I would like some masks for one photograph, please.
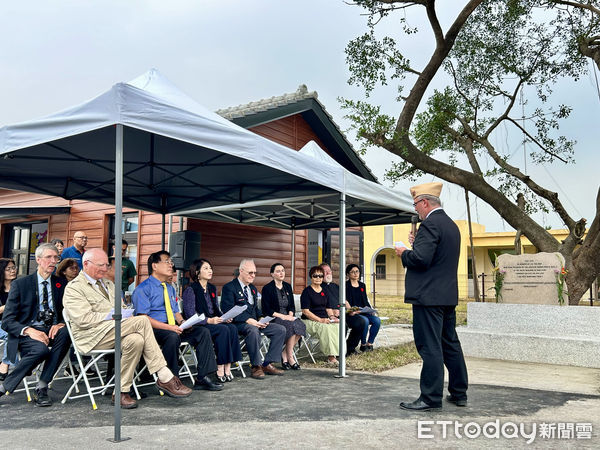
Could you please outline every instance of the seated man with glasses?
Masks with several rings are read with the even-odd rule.
[[[219,391],[223,389],[223,384],[214,381],[208,376],[217,372],[217,364],[210,332],[206,327],[198,326],[182,330],[179,325],[184,322],[178,306],[176,293],[170,281],[173,275],[173,262],[168,251],[158,251],[150,255],[147,263],[150,276],[136,287],[132,296],[132,300],[136,315],[144,315],[149,318],[156,340],[161,347],[169,368],[175,374],[179,374],[179,349],[182,342],[188,342],[195,350],[197,361],[197,377],[194,383],[194,389],[201,390]]]
[[[2,320],[2,327],[8,334],[8,349],[7,356],[10,361],[15,361],[19,350],[21,359],[0,387],[0,395],[13,392],[24,377],[32,372],[37,365],[44,361],[44,368],[39,378],[34,397],[36,406],[52,406],[52,401],[48,394],[48,386],[69,349],[71,342],[63,318],[63,296],[66,280],[52,275],[59,260],[58,251],[54,245],[45,243],[38,246],[35,252],[35,256],[38,267],[36,272],[12,282]]]
[[[79,231],[74,234],[74,245],[70,247],[64,249],[61,254],[61,259],[72,258],[76,260],[78,264],[80,270],[82,270],[83,266],[82,258],[85,252],[85,248],[87,244],[88,238],[84,232]]]
[[[272,363],[281,361],[281,356],[286,334],[286,330],[284,326],[272,322],[264,324],[258,322],[262,314],[259,308],[257,289],[252,283],[256,275],[256,267],[254,261],[250,259],[245,259],[240,262],[238,277],[223,286],[221,300],[221,310],[225,313],[235,306],[247,306],[247,309],[233,319],[239,333],[245,337],[246,348],[251,362],[251,377],[257,379],[265,379],[265,374],[272,375],[283,375],[283,371],[276,368]],[[263,360],[260,353],[261,332],[270,339],[269,349]]]
[[[109,266],[107,253],[98,248],[94,248],[85,252],[83,259],[83,269],[76,278],[69,283],[65,291],[64,304],[78,351],[86,353],[92,350],[112,349],[115,345],[115,321],[107,317],[115,306],[115,285],[106,278]],[[120,404],[123,409],[137,408],[137,401],[129,395],[136,366],[143,354],[149,373],[156,373],[158,379],[156,383],[161,390],[171,397],[186,397],[193,393],[191,389],[183,385],[179,379],[168,367],[154,336],[150,322],[146,316],[128,318],[122,322],[121,333],[122,342],[121,369],[121,389]]]

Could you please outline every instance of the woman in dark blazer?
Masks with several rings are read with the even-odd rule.
[[[209,261],[205,259],[196,259],[190,267],[189,272],[192,283],[184,290],[182,297],[184,318],[189,318],[196,313],[199,315],[204,314],[206,319],[198,324],[209,328],[214,345],[217,361],[217,380],[221,382],[233,381],[234,377],[231,372],[231,363],[242,360],[237,328],[229,321],[224,322],[221,318],[222,314],[217,301],[216,287],[208,282],[212,277],[212,267]]]
[[[301,337],[306,335],[306,327],[303,322],[295,317],[295,309],[293,292],[290,284],[284,281],[285,275],[285,267],[280,263],[276,263],[271,266],[270,272],[273,280],[265,286],[262,291],[262,303],[261,307],[263,315],[274,317],[273,322],[286,327],[285,348],[282,354],[282,366],[284,370],[299,370],[300,366],[294,357],[293,349]]]
[[[361,272],[359,266],[355,264],[349,264],[346,268],[345,272],[348,279],[346,282],[346,293],[347,301],[351,307],[357,307],[361,308],[366,307],[372,308],[367,296],[366,287],[364,283],[360,281]],[[381,321],[375,313],[361,313],[360,316],[364,321],[365,325],[363,333],[361,337],[361,343],[360,350],[364,352],[373,350],[373,345],[381,325]]]

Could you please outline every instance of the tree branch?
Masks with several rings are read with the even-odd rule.
[[[559,160],[564,163],[568,163],[565,159],[558,155],[552,152],[547,149],[536,139],[532,136],[517,122],[512,117],[508,117],[505,119],[512,123],[518,128],[533,142],[542,150],[549,155]]]

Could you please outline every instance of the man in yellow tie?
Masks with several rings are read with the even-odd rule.
[[[160,251],[151,254],[148,259],[148,272],[150,276],[136,287],[132,296],[132,300],[136,315],[145,315],[149,318],[155,337],[161,348],[170,370],[175,374],[179,374],[179,348],[182,341],[190,343],[195,349],[198,364],[197,369],[197,378],[194,383],[194,389],[203,389],[213,391],[220,391],[224,386],[208,376],[217,370],[216,360],[211,337],[209,330],[202,326],[195,326],[184,331],[179,326],[183,321],[177,302],[175,290],[169,282],[173,274],[173,262],[168,251]]]

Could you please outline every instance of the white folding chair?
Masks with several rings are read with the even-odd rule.
[[[106,383],[98,366],[98,361],[105,356],[110,355],[114,357],[115,349],[96,350],[92,350],[86,353],[80,352],[73,336],[67,311],[64,309],[63,314],[68,332],[71,339],[75,354],[80,368],[80,372],[63,398],[61,402],[63,404],[69,399],[74,399],[89,396],[93,410],[97,409],[96,401],[93,394],[104,394],[109,388],[114,386],[114,374]],[[92,387],[87,374],[88,369],[95,368],[100,385]],[[71,395],[73,391],[79,392],[78,387],[78,383],[83,379],[86,389],[86,393],[75,395]],[[84,365],[82,356],[89,356],[90,360]]]
[[[306,337],[301,337],[298,343],[298,351],[294,350],[294,355],[296,359],[298,359],[296,353],[299,353],[303,346],[306,351],[308,355],[305,355],[311,359],[313,363],[317,363],[313,355],[313,354],[318,352],[317,347],[319,343],[318,339],[312,337],[308,331],[306,331]],[[305,357],[305,356],[300,356],[300,358]]]
[[[388,318],[390,317],[379,317],[379,318],[381,322],[381,326],[378,334],[375,340],[375,344],[380,336],[384,339],[385,339],[387,346],[391,346],[391,342],[388,334],[385,328],[384,322],[385,322],[390,319]]]

